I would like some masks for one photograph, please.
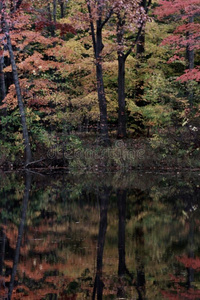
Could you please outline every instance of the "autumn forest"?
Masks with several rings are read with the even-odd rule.
[[[9,1],[0,1],[1,19],[0,81],[0,166],[5,169],[27,167],[65,166],[72,169],[80,166],[86,168],[92,164],[91,151],[99,168],[120,168],[117,152],[121,153],[130,168],[136,168],[140,165],[151,168],[155,165],[165,168],[166,160],[168,165],[178,167],[199,167],[199,83],[200,77],[199,60],[200,5],[198,0],[152,1],[143,0],[129,1],[118,0],[84,1],[56,1],[19,1],[11,0]],[[151,159],[142,154],[138,160],[138,153],[150,153]]]
[[[200,0],[7,0],[0,0],[0,253],[0,300],[110,300],[114,299],[157,300],[200,300],[200,294],[200,123]]]

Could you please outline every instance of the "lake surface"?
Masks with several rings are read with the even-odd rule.
[[[200,174],[188,172],[181,174],[125,173],[97,174],[93,173],[85,174],[57,174],[45,175],[26,173],[0,174],[0,220],[1,224],[0,241],[0,299],[66,299],[70,300],[79,299],[132,299],[136,300],[189,299],[200,299]]]

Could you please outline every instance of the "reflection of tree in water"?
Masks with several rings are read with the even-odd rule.
[[[121,298],[126,297],[125,284],[124,280],[124,276],[127,275],[132,279],[132,276],[128,270],[126,266],[126,261],[125,254],[126,256],[125,245],[125,237],[126,217],[126,198],[127,194],[126,190],[120,189],[117,190],[118,210],[118,215],[119,219],[118,226],[118,250],[119,258],[118,269],[119,283],[117,293],[117,297]]]
[[[3,274],[3,268],[5,256],[6,242],[6,237],[5,228],[6,222],[5,219],[2,225],[3,227],[1,230],[1,240],[0,249],[1,255],[0,262],[1,288],[1,293],[2,299],[10,300],[12,298],[13,288],[14,290],[15,278],[18,264],[19,260],[20,250],[24,228],[26,217],[27,208],[29,197],[31,185],[31,176],[29,172],[26,172],[25,179],[25,186],[22,204],[21,207],[21,212],[20,223],[18,228],[18,232],[16,246],[13,253],[13,261],[12,268],[10,276],[10,279],[7,287],[5,283],[5,276],[8,274]]]
[[[123,189],[117,189],[118,209],[119,213],[118,234],[118,245],[119,261],[118,268],[119,284],[117,294],[118,297],[122,298],[126,298],[127,294],[124,286],[128,283],[135,286],[138,294],[138,300],[145,300],[145,271],[144,266],[145,254],[144,247],[145,249],[144,238],[144,232],[143,228],[142,219],[140,221],[137,225],[135,229],[134,235],[135,241],[135,255],[136,259],[135,263],[137,278],[134,279],[132,274],[129,270],[126,265],[126,252],[125,247],[126,243],[125,239],[126,223],[126,205],[127,191]],[[145,200],[145,195],[140,195],[139,200],[139,208],[137,204],[137,213],[138,215],[142,213],[143,209],[142,203],[142,199]]]
[[[18,205],[22,200],[23,185],[18,197],[13,197],[13,201],[7,200],[5,207],[9,207],[10,213],[2,214],[2,223],[8,223],[6,231],[2,231],[0,243],[0,250],[2,254],[0,262],[0,271],[6,270],[5,280],[2,285],[5,292],[5,286],[11,290],[13,285],[13,299],[30,299],[39,300],[43,298],[54,299],[62,295],[63,299],[73,299],[77,297],[89,299],[101,299],[108,297],[143,300],[148,299],[162,299],[159,293],[163,290],[173,292],[173,279],[169,287],[168,274],[173,273],[178,278],[179,272],[184,272],[185,278],[179,283],[185,293],[189,292],[198,283],[197,274],[190,262],[197,264],[198,251],[197,246],[199,240],[196,233],[196,220],[198,215],[197,202],[186,200],[181,202],[183,195],[174,200],[174,190],[172,200],[167,194],[165,199],[162,193],[156,186],[149,195],[149,189],[143,190],[139,188],[130,189],[123,186],[115,185],[109,201],[110,189],[105,187],[98,190],[102,183],[94,190],[78,188],[78,192],[72,194],[72,183],[66,189],[66,181],[61,184],[54,181],[54,186],[50,185],[45,191],[43,183],[39,188],[32,186],[32,200],[29,204],[28,216],[31,216],[22,242],[18,267],[17,276],[13,276],[15,282],[9,285],[11,279],[10,275],[16,273],[10,262],[10,257],[17,259],[17,240],[21,236],[13,222],[23,225],[23,217],[19,215],[20,209],[24,211],[25,203],[21,204],[23,208]],[[92,275],[91,257],[96,254],[96,237],[98,233],[98,247],[96,261],[95,279]],[[96,199],[96,189],[100,199],[100,222],[98,222],[99,211]],[[184,257],[180,256],[180,262],[176,261],[175,257],[184,253]],[[6,255],[4,269],[2,262],[5,251]],[[104,261],[109,263],[103,267],[103,253],[105,257]],[[118,234],[118,256],[117,251],[117,232]],[[106,237],[106,252],[104,251],[105,239]],[[200,299],[200,295],[196,295],[194,299]],[[107,229],[107,217],[110,223]],[[118,263],[118,275],[115,271]],[[185,216],[185,224],[183,224],[183,216]],[[108,211],[108,201],[111,205]],[[169,273],[163,274],[163,269]],[[83,276],[84,270],[89,270]],[[156,192],[157,198],[153,201]]]
[[[102,280],[102,275],[103,259],[103,255],[107,225],[107,215],[108,209],[109,191],[105,186],[99,194],[100,202],[100,216],[99,231],[98,238],[97,253],[96,274],[93,291],[92,299],[94,300],[97,293],[97,300],[102,300],[103,294],[103,290],[104,284]]]
[[[20,253],[20,249],[24,228],[26,218],[26,214],[27,210],[29,197],[31,186],[31,176],[29,172],[26,172],[25,183],[25,187],[23,199],[22,206],[21,218],[18,230],[17,245],[16,243],[15,253],[13,261],[13,265],[9,287],[8,294],[8,300],[10,300],[11,299],[14,286],[15,275],[16,275],[19,258]]]
[[[196,300],[200,299],[200,290],[195,283],[195,277],[200,270],[200,266],[199,247],[197,249],[195,246],[195,237],[198,232],[197,231],[198,226],[199,222],[199,214],[194,213],[198,206],[198,203],[196,203],[197,198],[195,196],[194,198],[188,195],[185,195],[181,197],[185,203],[184,213],[185,217],[185,226],[187,229],[187,234],[185,238],[185,245],[184,249],[181,249],[181,255],[176,256],[178,263],[173,275],[171,277],[171,285],[169,289],[164,291],[163,295],[171,299],[189,300],[190,299]],[[187,198],[187,202],[185,201]]]
[[[5,281],[3,271],[3,267],[5,255],[6,236],[5,231],[2,227],[1,229],[0,238],[0,297],[4,296],[2,295],[7,295],[7,289],[5,285]],[[6,224],[5,220],[3,225],[5,226],[5,222]]]
[[[139,219],[138,224],[136,224],[135,231],[135,250],[136,268],[137,278],[136,283],[136,287],[138,294],[138,300],[144,300],[146,295],[146,290],[145,283],[146,285],[145,274],[145,238],[144,234],[143,215],[142,217],[144,210],[144,203],[146,199],[146,198],[150,196],[145,193],[140,192],[138,196],[137,203],[137,216],[135,217],[141,216]]]

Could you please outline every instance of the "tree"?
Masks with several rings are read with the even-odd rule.
[[[132,51],[139,40],[143,29],[147,20],[147,13],[152,0],[149,1],[145,8],[140,1],[119,1],[116,7],[115,12],[117,16],[117,41],[118,51],[117,49],[118,57],[118,103],[119,107],[118,116],[118,138],[122,138],[126,137],[126,114],[125,109],[126,105],[125,100],[125,67],[126,61],[128,57],[132,52]]]
[[[137,65],[137,70],[139,71],[141,67],[141,65],[144,61],[145,45],[145,29],[143,29],[138,40],[138,42],[136,46]],[[137,84],[135,91],[135,99],[137,103],[138,106],[141,106],[146,104],[147,103],[143,103],[142,98],[143,94],[144,96],[144,82],[143,78],[139,78],[139,81]],[[147,5],[147,0],[143,0],[141,1],[141,5],[145,10]],[[139,73],[138,71],[138,73],[139,77],[141,77]]]
[[[10,27],[9,29],[7,18],[10,18],[9,22],[13,23],[12,22],[9,15],[6,13],[6,9],[7,9],[5,1],[2,0],[0,3],[0,7],[1,15],[2,23],[1,21],[3,37],[2,41],[4,44],[6,40],[7,41],[7,45],[10,57],[11,64],[12,68],[13,79],[15,86],[17,97],[21,118],[21,123],[23,132],[23,136],[25,151],[25,165],[27,165],[31,162],[32,158],[31,147],[30,148],[29,136],[26,121],[26,116],[21,92],[16,64],[12,46],[10,35]],[[3,56],[3,53],[0,54]]]
[[[108,131],[107,110],[107,106],[104,86],[103,73],[102,62],[103,64],[102,57],[102,51],[104,47],[103,42],[102,32],[104,27],[111,17],[113,13],[113,9],[112,5],[107,4],[107,1],[103,0],[94,1],[92,0],[86,0],[89,16],[90,27],[94,52],[96,68],[96,72],[97,88],[99,105],[100,115],[100,130],[102,142],[106,147],[110,143],[109,140]]]
[[[8,124],[10,121],[10,127],[15,130],[22,141],[20,124],[15,124],[12,119],[12,115],[18,113],[18,105],[21,109],[21,103],[26,107],[26,127],[28,127],[29,135],[24,133],[25,129],[25,125],[23,125],[23,136],[28,137],[32,144],[37,143],[36,139],[40,134],[42,127],[39,123],[41,117],[45,118],[46,115],[54,114],[56,104],[54,100],[57,95],[53,92],[57,91],[57,84],[53,82],[51,74],[59,69],[60,63],[52,58],[51,48],[61,45],[63,41],[61,37],[69,32],[76,33],[72,26],[65,23],[61,24],[57,22],[49,22],[46,11],[47,1],[37,6],[33,3],[26,1],[20,9],[12,9],[13,13],[9,15],[12,17],[12,23],[10,23],[10,32],[12,41],[8,39],[9,45],[5,45],[10,53],[10,57],[8,57],[8,51],[3,51],[3,58],[5,57],[6,66],[4,66],[3,72],[6,76],[12,72],[15,76],[13,81],[6,81],[6,94],[1,105],[1,109],[7,108],[8,113],[7,116]],[[26,140],[26,144],[25,148],[26,156],[26,165],[30,163],[31,159],[28,151],[30,147],[30,142]],[[51,37],[49,26],[53,24],[57,30],[56,37]],[[18,104],[18,99],[21,93],[23,100]],[[3,29],[6,30],[8,21],[7,20]],[[2,131],[6,132],[5,124]],[[22,113],[23,118],[25,118],[25,114]],[[9,139],[13,136],[11,132]],[[7,119],[4,118],[4,125]],[[19,146],[21,151],[22,146]],[[17,90],[15,87],[17,83]],[[10,66],[10,60],[12,64]]]
[[[200,81],[200,68],[195,65],[194,57],[196,52],[200,49],[200,44],[199,40],[200,34],[200,26],[198,22],[198,19],[200,15],[200,4],[198,0],[181,0],[169,1],[163,0],[159,2],[159,7],[156,8],[154,13],[157,15],[159,20],[171,20],[177,23],[173,33],[163,40],[162,45],[169,45],[174,51],[174,55],[169,61],[170,63],[175,61],[182,61],[186,66],[185,72],[180,76],[176,79],[182,82],[189,82],[192,80],[196,81]],[[191,106],[192,105],[193,99],[192,90],[188,90],[188,95]],[[190,88],[190,85],[187,86]]]

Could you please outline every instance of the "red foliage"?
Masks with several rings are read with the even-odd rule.
[[[76,32],[74,28],[74,27],[69,24],[65,23],[63,24],[47,20],[40,20],[35,23],[35,27],[36,31],[40,31],[44,29],[44,27],[49,27],[53,26],[56,28],[54,29],[60,30],[60,35],[62,36],[69,32],[75,34],[76,34]]]
[[[192,50],[200,50],[200,25],[195,20],[195,16],[200,14],[200,0],[162,0],[158,2],[160,6],[155,9],[154,14],[157,15],[158,19],[172,19],[178,24],[173,33],[173,34],[164,39],[161,45],[169,45],[174,51],[174,55],[168,62],[170,63],[176,60],[184,60],[185,56],[186,48],[191,51]],[[200,70],[198,67],[191,70],[186,70],[184,74],[176,79],[184,82],[190,80],[200,81]]]
[[[176,79],[179,80],[182,82],[185,82],[189,80],[191,80],[200,81],[200,67],[197,67],[191,70],[185,70],[185,73]]]
[[[171,1],[166,0],[163,0],[159,1],[160,6],[155,10],[155,14],[157,15],[159,19],[173,15],[178,15],[181,19],[185,20],[184,19],[190,16],[196,15],[200,13],[200,4],[199,0],[169,0]]]
[[[182,263],[183,263],[186,268],[193,268],[194,270],[199,269],[200,269],[200,258],[196,257],[198,258],[189,258],[185,255],[186,256],[178,257],[177,256],[177,260]]]

